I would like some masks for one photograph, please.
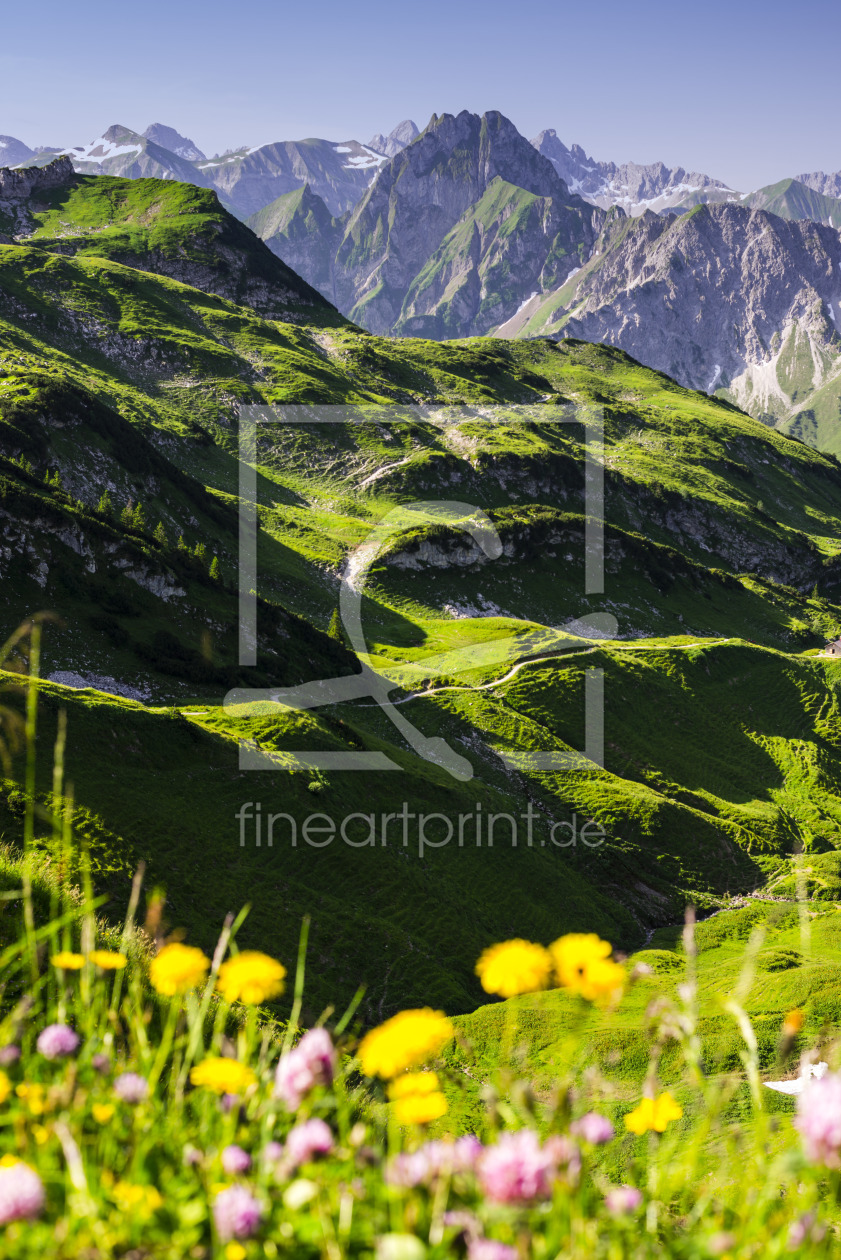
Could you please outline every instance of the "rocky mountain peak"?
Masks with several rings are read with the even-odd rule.
[[[143,133],[143,137],[168,150],[185,160],[192,162],[206,159],[206,156],[191,139],[183,136],[173,128],[160,123],[154,123],[147,127]]]
[[[380,133],[375,134],[368,143],[368,147],[388,157],[393,157],[412,142],[421,133],[413,120],[405,120],[400,123],[387,135]]]

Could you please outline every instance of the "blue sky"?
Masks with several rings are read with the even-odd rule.
[[[837,125],[841,7],[836,0],[718,0],[691,4],[646,0],[525,5],[431,0],[410,7],[373,0],[286,4],[279,0],[206,1],[202,6],[162,0],[127,7],[98,0],[42,0],[37,9],[6,6],[0,36],[0,132],[34,144],[85,144],[115,121],[142,131],[153,120],[171,124],[211,154],[229,147],[310,136],[366,139],[410,116],[423,127],[433,112],[499,109],[529,138],[544,127],[554,127],[565,144],[580,143],[596,158],[677,164],[717,176],[742,191],[803,171],[841,169],[841,139]]]

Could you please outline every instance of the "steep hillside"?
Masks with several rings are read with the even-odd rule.
[[[823,195],[795,179],[785,179],[775,184],[767,186],[740,198],[741,203],[755,209],[763,209],[782,218],[798,220],[809,220],[841,229],[841,200],[835,197]]]
[[[275,320],[257,314],[261,293],[240,289],[245,306],[159,273],[169,237],[168,196],[189,197],[196,214],[171,215],[177,250],[204,249],[206,194],[170,182],[77,179],[18,198],[15,225],[30,215],[29,236],[0,246],[0,457],[5,627],[40,609],[55,612],[63,624],[46,630],[44,672],[144,697],[145,703],[45,686],[40,791],[47,791],[56,709],[67,706],[79,826],[93,845],[97,882],[118,913],[138,859],[168,891],[170,920],[209,946],[227,909],[253,903],[243,940],[290,957],[302,912],[312,912],[318,972],[307,988],[314,1008],[369,982],[366,1019],[417,1001],[467,1012],[481,999],[469,964],[491,939],[594,929],[631,949],[654,927],[677,921],[687,898],[709,906],[761,886],[799,851],[839,845],[837,664],[801,654],[841,631],[841,470],[836,462],[718,400],[685,389],[613,348],[568,339],[432,341],[376,338],[315,301]],[[262,426],[258,451],[258,664],[237,665],[238,404],[354,404],[369,408],[359,423]],[[493,560],[451,522],[423,523],[392,538],[372,560],[362,602],[366,652],[356,658],[336,617],[342,574],[363,574],[358,550],[396,507],[420,499],[472,504],[486,512],[500,549]],[[583,590],[585,432],[566,421],[570,402],[603,414],[606,517],[604,593]],[[585,745],[585,699],[596,669],[604,683],[604,766],[556,759]],[[434,845],[448,821],[494,815],[493,842]],[[323,850],[301,839],[303,822],[315,813],[347,827]],[[400,816],[405,802],[408,833],[392,817],[388,843],[363,844],[369,814]],[[491,179],[485,191],[528,215],[545,194],[517,195]],[[383,773],[330,768],[335,753],[373,754]],[[245,825],[260,801],[262,819],[278,813],[272,846]],[[333,704],[310,709],[314,682],[341,678]],[[605,836],[597,846],[556,843],[591,821]],[[6,839],[19,835],[20,796],[6,793]],[[4,188],[30,188],[50,171],[4,176]],[[531,811],[536,832],[512,845],[509,819],[524,827]],[[257,771],[240,764],[238,740],[264,759]],[[371,675],[394,702],[384,709],[372,695]],[[278,704],[253,697],[252,688],[270,689]],[[457,183],[448,157],[441,182]]]
[[[0,217],[5,212],[16,238],[63,256],[108,258],[135,269],[160,274],[251,307],[268,318],[308,317],[316,307],[329,319],[329,310],[321,297],[221,206],[215,193],[189,184],[163,183],[159,180],[102,178],[74,175],[67,158],[51,163],[41,172],[0,173]]]

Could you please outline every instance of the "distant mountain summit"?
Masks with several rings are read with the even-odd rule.
[[[389,158],[393,157],[417,138],[420,132],[413,120],[404,120],[393,129],[387,136],[380,133],[375,134],[368,143],[370,148],[383,154]]]
[[[841,199],[841,170],[828,174],[820,171],[797,176],[798,182],[823,195]]]
[[[539,133],[531,142],[540,153],[547,157],[572,191],[605,209],[617,204],[630,215],[640,215],[646,210],[660,212],[678,204],[684,205],[698,201],[736,201],[739,194],[721,182],[707,175],[686,171],[681,167],[669,168],[661,162],[645,165],[630,163],[619,165],[590,158],[578,144],[567,149],[553,128]]]
[[[13,137],[0,135],[0,167],[12,167],[20,164],[35,156],[35,152],[19,140]]]
[[[143,133],[143,137],[154,142],[155,144],[172,152],[177,156],[191,162],[203,160],[207,157],[193,141],[179,134],[174,128],[158,123],[149,125]]]

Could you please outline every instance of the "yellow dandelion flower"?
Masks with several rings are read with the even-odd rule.
[[[433,1071],[422,1071],[402,1075],[393,1080],[387,1088],[388,1098],[394,1101],[413,1094],[423,1095],[438,1091],[440,1087],[438,1075]]]
[[[2,1105],[8,1098],[12,1091],[11,1083],[5,1072],[0,1071],[0,1105]]]
[[[217,984],[218,990],[228,1002],[240,1001],[249,1005],[258,1005],[279,996],[283,992],[286,968],[279,962],[259,951],[243,951],[227,960],[220,968]]]
[[[127,961],[126,955],[118,951],[95,950],[88,954],[89,960],[102,970],[120,970],[126,967]]]
[[[359,1056],[363,1072],[367,1075],[390,1079],[411,1068],[418,1067],[436,1055],[454,1035],[454,1027],[443,1012],[423,1008],[401,1012],[367,1034],[359,1046]]]
[[[178,943],[174,943],[164,947],[152,961],[150,965],[150,976],[151,982],[156,991],[163,996],[172,996],[186,992],[200,984],[204,979],[210,966],[210,961],[200,949]]]
[[[115,1108],[113,1104],[97,1103],[92,1106],[92,1115],[97,1124],[104,1125],[110,1122],[115,1113]]]
[[[559,985],[591,1001],[602,1004],[620,997],[627,979],[625,969],[611,959],[612,948],[609,942],[602,940],[595,934],[580,934],[572,933],[560,938],[548,947],[554,962]]]
[[[490,947],[484,951],[477,962],[475,970],[485,991],[506,998],[543,989],[548,985],[552,970],[552,957],[543,946],[520,939],[514,939]]]
[[[447,1112],[447,1102],[440,1088],[437,1073],[430,1071],[404,1074],[392,1081],[388,1088],[388,1096],[392,1102],[394,1115],[400,1124],[425,1124],[442,1117]]]
[[[642,1099],[636,1108],[624,1116],[626,1128],[633,1133],[640,1135],[648,1131],[664,1132],[669,1122],[678,1119],[683,1115],[683,1110],[670,1093],[666,1091],[654,1099],[647,1097]]]
[[[208,1057],[191,1070],[190,1077],[191,1082],[195,1087],[206,1088],[220,1095],[230,1094],[239,1096],[256,1083],[256,1076],[250,1068],[237,1060],[223,1057]]]
[[[446,1099],[442,1092],[436,1091],[425,1095],[412,1094],[394,1102],[393,1109],[395,1118],[399,1124],[414,1124],[421,1125],[430,1123],[443,1117],[449,1108]]]
[[[50,958],[52,965],[63,970],[78,970],[83,967],[85,960],[84,955],[70,951],[62,951]]]

